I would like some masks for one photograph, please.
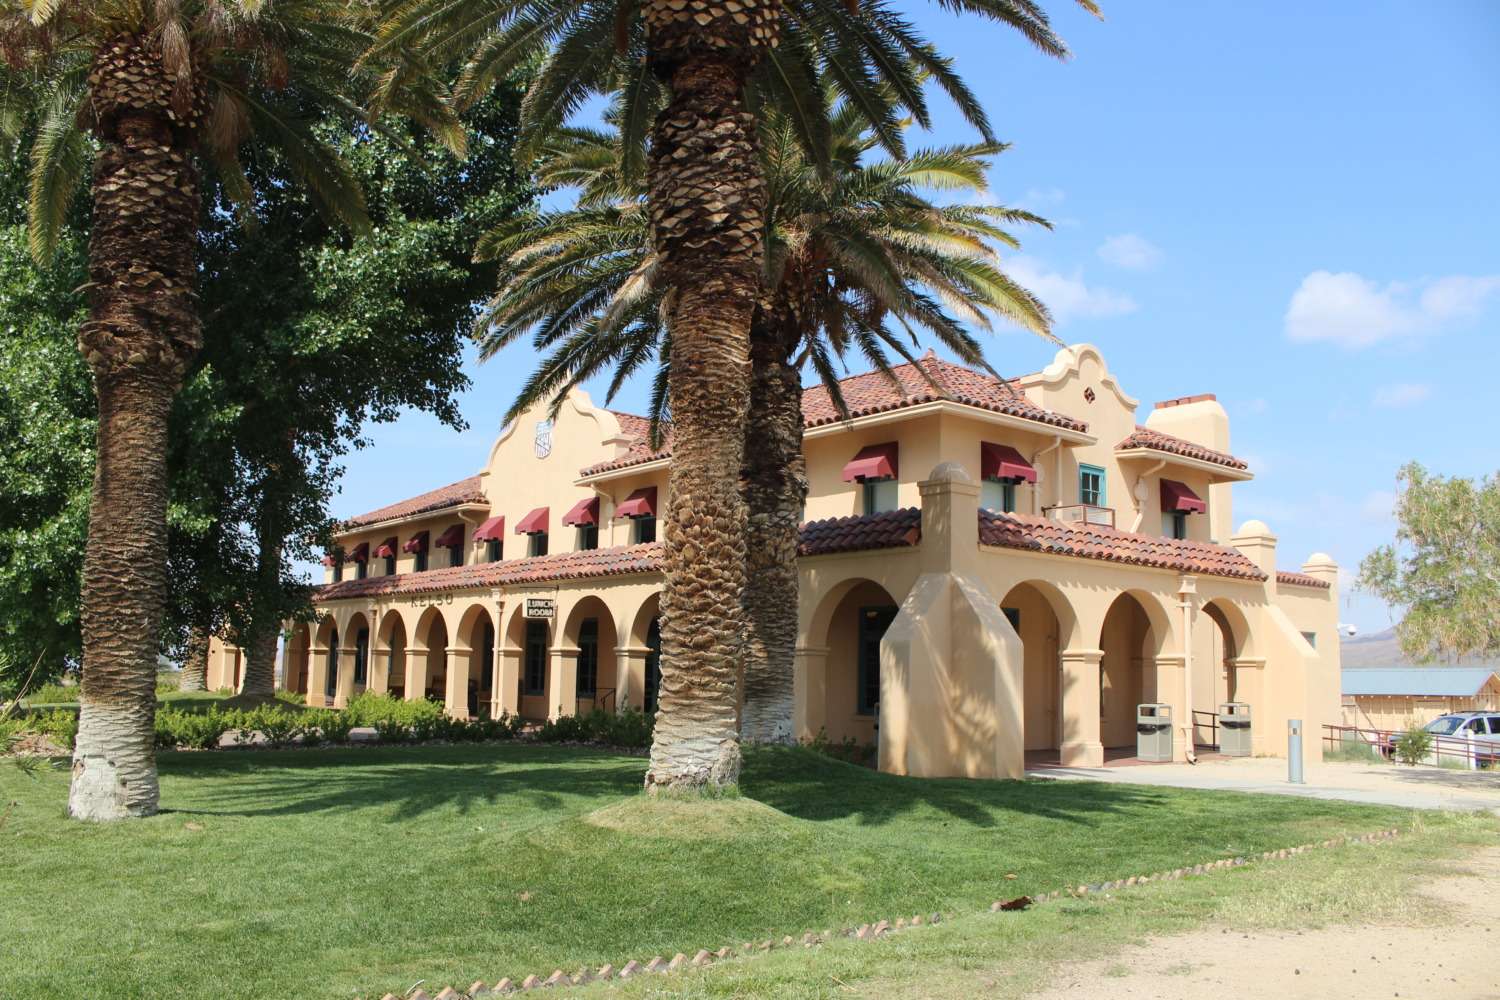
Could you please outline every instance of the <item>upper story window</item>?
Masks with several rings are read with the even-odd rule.
[[[347,559],[355,564],[355,579],[364,579],[367,575],[367,564],[369,556],[369,545],[366,541],[356,546],[349,552]]]
[[[869,515],[896,508],[898,503],[899,445],[895,441],[863,447],[844,468],[842,477],[844,482],[858,482],[862,487],[863,513]]]
[[[1180,482],[1164,478],[1160,480],[1160,490],[1162,514],[1162,535],[1174,539],[1187,539],[1187,515],[1197,513],[1206,513],[1206,503],[1187,486]]]
[[[474,541],[486,543],[486,561],[492,562],[500,561],[503,556],[503,537],[505,520],[504,516],[496,516],[488,519],[477,528],[473,537]]]
[[[402,550],[413,555],[413,572],[424,572],[428,567],[428,553],[429,531],[421,531],[416,533],[402,546]]]
[[[1099,467],[1083,464],[1079,465],[1079,485],[1080,503],[1093,506],[1103,507],[1107,506],[1107,501],[1105,483],[1105,470]]]
[[[393,575],[396,571],[396,553],[400,543],[399,536],[390,536],[381,543],[374,551],[373,555],[384,560],[384,575]]]
[[[578,502],[562,519],[565,526],[574,526],[577,530],[577,551],[598,549],[598,529],[599,497],[593,496]]]
[[[658,492],[655,485],[635,490],[616,508],[615,517],[620,518],[629,518],[633,520],[632,544],[644,544],[656,541],[657,500]]]
[[[464,527],[462,523],[457,523],[446,529],[434,542],[435,547],[448,549],[449,554],[448,566],[464,566]]]
[[[528,556],[539,556],[548,554],[548,538],[550,507],[541,507],[533,510],[516,526],[515,533],[529,536],[528,549]]]
[[[1035,483],[1038,477],[1035,469],[1014,447],[990,442],[982,442],[980,461],[981,487],[981,507],[1000,512],[1008,513],[1016,511],[1016,487],[1023,482]]]
[[[330,555],[323,558],[322,562],[323,566],[332,568],[334,582],[338,582],[342,581],[343,575],[343,563]]]

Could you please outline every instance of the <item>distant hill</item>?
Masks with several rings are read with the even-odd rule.
[[[1478,657],[1466,657],[1458,661],[1445,656],[1422,664],[1413,663],[1402,654],[1394,627],[1379,632],[1340,640],[1341,666],[1347,669],[1378,668],[1407,668],[1478,667],[1482,666],[1500,670],[1500,656]]]

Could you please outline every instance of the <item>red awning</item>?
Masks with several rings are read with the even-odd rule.
[[[347,559],[350,561],[363,563],[368,561],[369,555],[369,543],[361,543],[348,552]]]
[[[416,533],[402,546],[402,551],[409,553],[424,552],[428,550],[428,546],[429,532],[424,530]]]
[[[548,532],[549,507],[541,507],[530,512],[517,526],[515,530],[515,534],[544,534]]]
[[[599,508],[599,499],[597,495],[581,501],[567,512],[562,519],[562,524],[566,526],[589,526],[598,524]]]
[[[321,561],[322,565],[327,566],[335,566],[341,564],[331,555],[326,555]]]
[[[628,496],[616,509],[615,518],[636,517],[654,517],[657,513],[657,487],[652,486],[638,489]]]
[[[434,547],[441,547],[445,548],[463,545],[464,529],[462,522],[451,526],[442,533],[433,543]]]
[[[503,540],[505,521],[504,515],[490,518],[481,524],[474,534],[474,541]]]
[[[1033,483],[1037,482],[1038,476],[1036,469],[1012,446],[988,442],[981,442],[980,478],[985,480],[994,479],[1006,479]]]
[[[374,556],[380,558],[392,558],[396,557],[399,544],[399,536],[391,536],[382,542],[374,551]]]
[[[1161,494],[1161,504],[1163,512],[1184,513],[1206,513],[1206,502],[1200,498],[1187,486],[1183,483],[1163,478],[1160,482]]]
[[[877,479],[896,478],[898,474],[898,445],[895,441],[864,447],[843,469],[843,481],[863,481],[867,479]]]

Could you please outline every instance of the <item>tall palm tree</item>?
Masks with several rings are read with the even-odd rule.
[[[902,19],[877,0],[405,0],[382,29],[382,53],[412,52],[411,66],[461,52],[472,55],[459,90],[477,91],[530,60],[542,60],[523,111],[533,147],[594,93],[619,93],[628,153],[646,136],[647,218],[663,288],[669,362],[666,388],[675,424],[675,447],[669,483],[672,513],[664,532],[663,669],[659,712],[646,788],[728,786],[738,778],[738,688],[743,644],[742,597],[745,581],[744,508],[738,487],[748,395],[749,325],[763,287],[765,181],[759,166],[755,109],[769,95],[800,111],[794,122],[808,149],[817,150],[826,127],[816,78],[823,66],[843,97],[871,107],[871,120],[886,143],[900,143],[897,119],[889,105],[869,100],[881,83],[894,89],[902,106],[927,123],[921,75],[928,72],[988,138],[988,124],[973,95]],[[1044,51],[1060,56],[1067,52],[1035,0],[958,0],[954,8],[1015,27]],[[664,88],[666,106],[652,118]],[[1092,12],[1094,0],[1075,0]]]
[[[366,226],[359,190],[333,149],[316,139],[310,128],[311,107],[354,108],[350,68],[367,43],[363,4],[337,0],[5,0],[0,7],[0,51],[14,68],[32,78],[45,99],[33,155],[30,207],[32,250],[39,261],[49,257],[67,205],[91,165],[90,311],[78,341],[94,375],[99,411],[97,462],[82,594],[84,642],[81,708],[69,800],[73,817],[98,820],[154,814],[159,797],[154,758],[155,669],[166,590],[166,426],[168,409],[201,339],[195,304],[200,164],[215,169],[238,202],[253,197],[238,158],[252,140],[279,147],[327,209],[359,232]],[[441,106],[423,96],[410,99],[421,110],[446,123]]]
[[[830,176],[805,152],[787,118],[773,109],[764,119],[762,158],[768,193],[767,295],[751,325],[751,400],[744,437],[743,495],[748,509],[743,733],[748,740],[778,743],[791,737],[792,673],[796,634],[798,522],[807,491],[802,452],[800,361],[807,358],[840,406],[836,360],[853,350],[884,370],[888,349],[910,360],[913,327],[925,330],[971,364],[985,365],[978,345],[960,322],[988,328],[991,313],[1048,337],[1046,309],[1005,275],[990,244],[1017,245],[1001,224],[1046,222],[1025,212],[965,205],[936,206],[925,196],[934,191],[972,197],[985,191],[987,159],[1005,147],[988,143],[916,152],[905,158],[861,162],[877,142],[859,111],[842,104],[830,114],[833,142],[824,159],[835,167]],[[485,356],[528,334],[549,354],[511,408],[511,417],[540,401],[557,401],[572,386],[612,368],[611,397],[627,377],[669,353],[658,346],[667,338],[661,307],[665,290],[649,238],[640,192],[622,180],[618,134],[570,129],[552,143],[538,177],[542,183],[580,187],[578,208],[515,221],[483,239],[479,255],[503,259],[503,286],[481,318]],[[653,416],[662,417],[663,395],[658,391]],[[657,370],[659,390],[668,365]]]

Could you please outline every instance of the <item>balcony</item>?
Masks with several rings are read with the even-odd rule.
[[[1066,522],[1078,522],[1115,527],[1115,512],[1113,508],[1102,507],[1086,504],[1072,504],[1042,508],[1043,517]]]

